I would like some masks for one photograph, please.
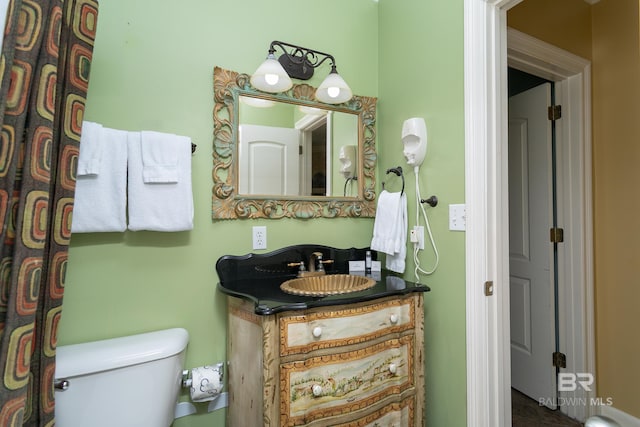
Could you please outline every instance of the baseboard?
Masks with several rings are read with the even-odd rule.
[[[599,411],[600,415],[606,416],[614,420],[619,423],[623,427],[640,427],[640,419],[637,418],[620,410],[619,410],[612,406],[600,406]]]
[[[175,419],[195,414],[197,413],[197,409],[195,405],[191,402],[179,402],[176,406],[174,413],[174,417]],[[207,412],[211,412],[228,406],[228,392],[224,392],[219,394],[216,398],[208,403]]]
[[[208,408],[208,412],[211,412],[228,406],[228,392],[223,392],[214,400],[209,403]]]

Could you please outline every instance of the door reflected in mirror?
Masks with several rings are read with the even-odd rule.
[[[346,184],[353,181],[344,173],[342,165],[345,159],[345,153],[349,153],[351,163],[357,162],[358,114],[334,111],[241,95],[239,99],[239,159],[239,195],[318,196],[351,197],[351,189]]]
[[[214,67],[214,107],[213,192],[212,215],[213,219],[270,218],[300,218],[373,217],[375,213],[375,166],[377,157],[375,147],[376,98],[356,95],[343,104],[328,105],[317,101],[314,88],[306,84],[296,84],[285,92],[274,94],[259,91],[251,86],[249,75]]]

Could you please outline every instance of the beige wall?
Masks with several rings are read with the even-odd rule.
[[[591,59],[591,6],[583,0],[526,0],[508,11],[508,25],[534,37],[587,59]]]
[[[640,323],[640,281],[637,271],[640,258],[640,247],[636,241],[640,236],[640,222],[636,220],[640,205],[640,197],[633,197],[640,182],[640,119],[640,61],[638,12],[638,0],[603,0],[592,6],[581,0],[527,0],[508,12],[508,25],[521,31],[592,61],[593,169],[594,226],[597,395],[605,399],[611,398],[614,407],[636,417],[640,417],[637,387],[640,382],[640,368],[638,362],[640,347],[638,327]]]
[[[638,0],[605,0],[593,6],[593,110],[594,204],[597,362],[598,396],[611,397],[616,408],[640,418],[640,401],[638,390],[640,379],[640,307],[640,277],[637,270],[640,265],[640,222],[638,216],[640,201],[637,190],[640,180],[640,67],[638,36]]]

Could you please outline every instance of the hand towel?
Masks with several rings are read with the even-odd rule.
[[[405,193],[393,193],[383,190],[379,195],[372,240],[370,245],[371,249],[382,252],[386,254],[385,266],[389,270],[401,273],[405,271],[406,253],[407,221],[407,201]]]
[[[143,181],[146,183],[174,183],[178,182],[178,159],[181,150],[184,150],[183,143],[184,137],[165,133],[150,131],[141,131],[141,155],[143,167]]]
[[[102,146],[99,173],[95,174],[83,174],[77,176],[71,233],[105,232],[122,232],[126,230],[126,192],[127,160],[127,132],[108,128],[100,127],[98,134],[98,145]]]
[[[193,226],[193,216],[194,212],[193,203],[191,173],[191,140],[187,137],[177,137],[173,139],[177,147],[176,154],[178,176],[177,182],[167,183],[145,183],[143,176],[143,168],[141,138],[141,132],[128,132],[128,229],[134,231],[146,230],[170,232],[191,230]]]
[[[77,174],[78,176],[89,175],[97,175],[99,172],[101,158],[103,147],[102,141],[100,138],[100,133],[103,126],[97,123],[84,121],[82,125],[81,138],[79,147],[80,153],[79,151]]]

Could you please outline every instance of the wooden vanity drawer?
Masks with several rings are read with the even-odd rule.
[[[415,397],[411,397],[399,402],[395,402],[385,406],[378,410],[372,413],[352,421],[335,425],[334,427],[377,427],[381,426],[390,427],[401,427],[414,425],[414,415]]]
[[[415,386],[414,379],[414,336],[410,334],[396,339],[390,339],[358,350],[313,357],[303,360],[280,364],[280,420],[282,426],[290,426],[303,425],[317,420],[351,413],[367,408],[386,399],[393,399]]]
[[[315,350],[359,343],[368,341],[390,333],[402,332],[414,328],[415,303],[413,298],[406,299],[395,299],[383,302],[333,310],[326,309],[313,311],[298,315],[283,315],[280,319],[280,356],[302,353],[307,353]]]

